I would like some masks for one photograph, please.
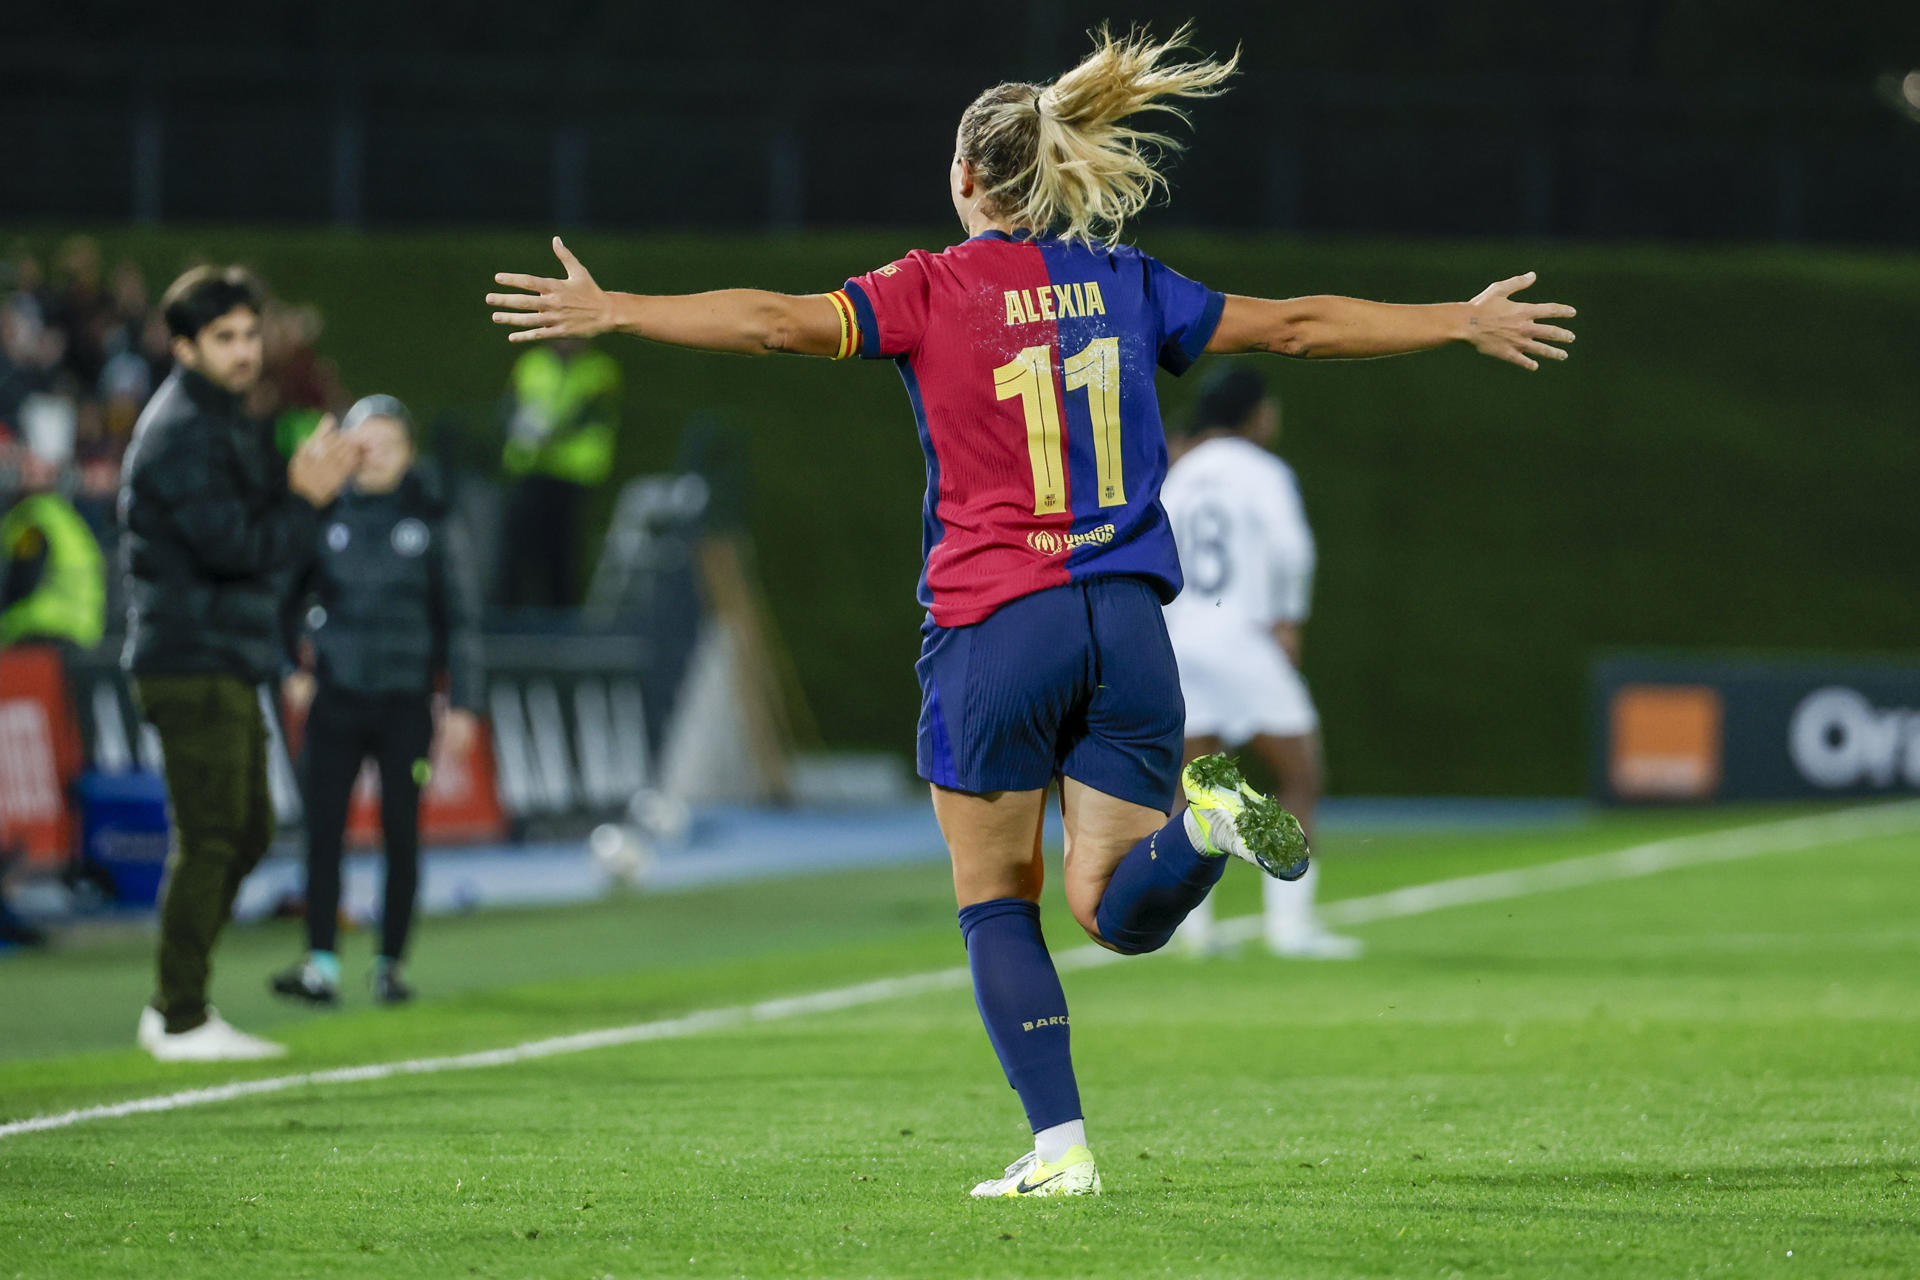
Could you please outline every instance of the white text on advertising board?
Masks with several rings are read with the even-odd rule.
[[[1808,782],[1823,788],[1844,789],[1865,786],[1892,788],[1896,786],[1920,787],[1920,710],[1878,707],[1855,689],[1832,685],[1809,694],[1796,708],[1789,727],[1789,750],[1796,768]]]

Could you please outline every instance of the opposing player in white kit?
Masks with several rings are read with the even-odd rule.
[[[1319,717],[1298,668],[1316,561],[1315,545],[1292,470],[1267,448],[1279,431],[1279,408],[1259,374],[1241,367],[1227,367],[1203,386],[1185,450],[1172,465],[1161,496],[1174,530],[1185,581],[1184,591],[1165,611],[1186,704],[1185,758],[1251,746],[1277,777],[1279,801],[1299,818],[1309,837],[1321,783]],[[1346,959],[1360,955],[1359,941],[1325,931],[1312,910],[1317,866],[1298,882],[1265,881],[1264,935],[1270,951],[1291,958]],[[1178,935],[1187,946],[1204,951],[1213,947],[1213,913],[1210,899],[1187,917]]]

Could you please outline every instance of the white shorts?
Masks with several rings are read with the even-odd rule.
[[[1305,682],[1276,641],[1266,634],[1209,627],[1177,630],[1172,635],[1186,707],[1186,737],[1216,737],[1234,748],[1260,735],[1295,737],[1314,733],[1320,721]]]

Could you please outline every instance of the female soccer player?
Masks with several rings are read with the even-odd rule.
[[[1185,371],[1202,353],[1270,352],[1316,358],[1387,356],[1461,342],[1532,370],[1574,335],[1545,322],[1573,309],[1513,300],[1531,274],[1490,286],[1470,302],[1406,307],[1328,296],[1272,300],[1215,293],[1117,240],[1125,223],[1165,186],[1153,156],[1172,141],[1124,123],[1144,110],[1179,112],[1166,99],[1216,95],[1238,60],[1176,62],[1184,31],[1165,43],[1100,31],[1086,60],[1050,84],[1004,83],[983,92],[962,114],[948,177],[953,204],[969,238],[937,254],[917,251],[824,295],[792,296],[748,289],[659,297],[604,291],[556,237],[564,279],[500,273],[496,282],[524,292],[487,295],[514,342],[622,332],[664,343],[716,351],[894,359],[904,379],[928,462],[918,764],[948,846],[979,1013],[1036,1137],[1033,1151],[972,1191],[977,1196],[1098,1194],[1101,1183],[1087,1140],[1070,1054],[1066,1002],[1039,927],[1042,820],[1048,784],[1060,779],[1066,897],[1077,922],[1100,944],[1129,955],[1159,948],[1236,854],[1281,877],[1307,870],[1297,824],[1218,756],[1180,768],[1184,719],[1179,682],[1160,607],[1180,590],[1181,572],[1158,494],[1167,463],[1153,370]],[[1190,802],[1181,818],[1167,819],[1178,787]]]

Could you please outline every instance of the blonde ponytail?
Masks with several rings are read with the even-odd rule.
[[[1062,237],[1114,245],[1125,223],[1168,186],[1158,167],[1161,157],[1181,145],[1164,134],[1129,127],[1120,122],[1143,111],[1165,111],[1186,122],[1186,113],[1161,99],[1214,97],[1237,68],[1238,52],[1226,60],[1170,61],[1171,53],[1186,46],[1190,26],[1183,25],[1169,40],[1157,43],[1138,30],[1116,40],[1104,25],[1094,34],[1095,48],[1080,64],[1047,86],[1006,82],[984,92],[963,113],[959,136],[960,156],[970,163],[994,213],[1039,232],[1058,229]]]

